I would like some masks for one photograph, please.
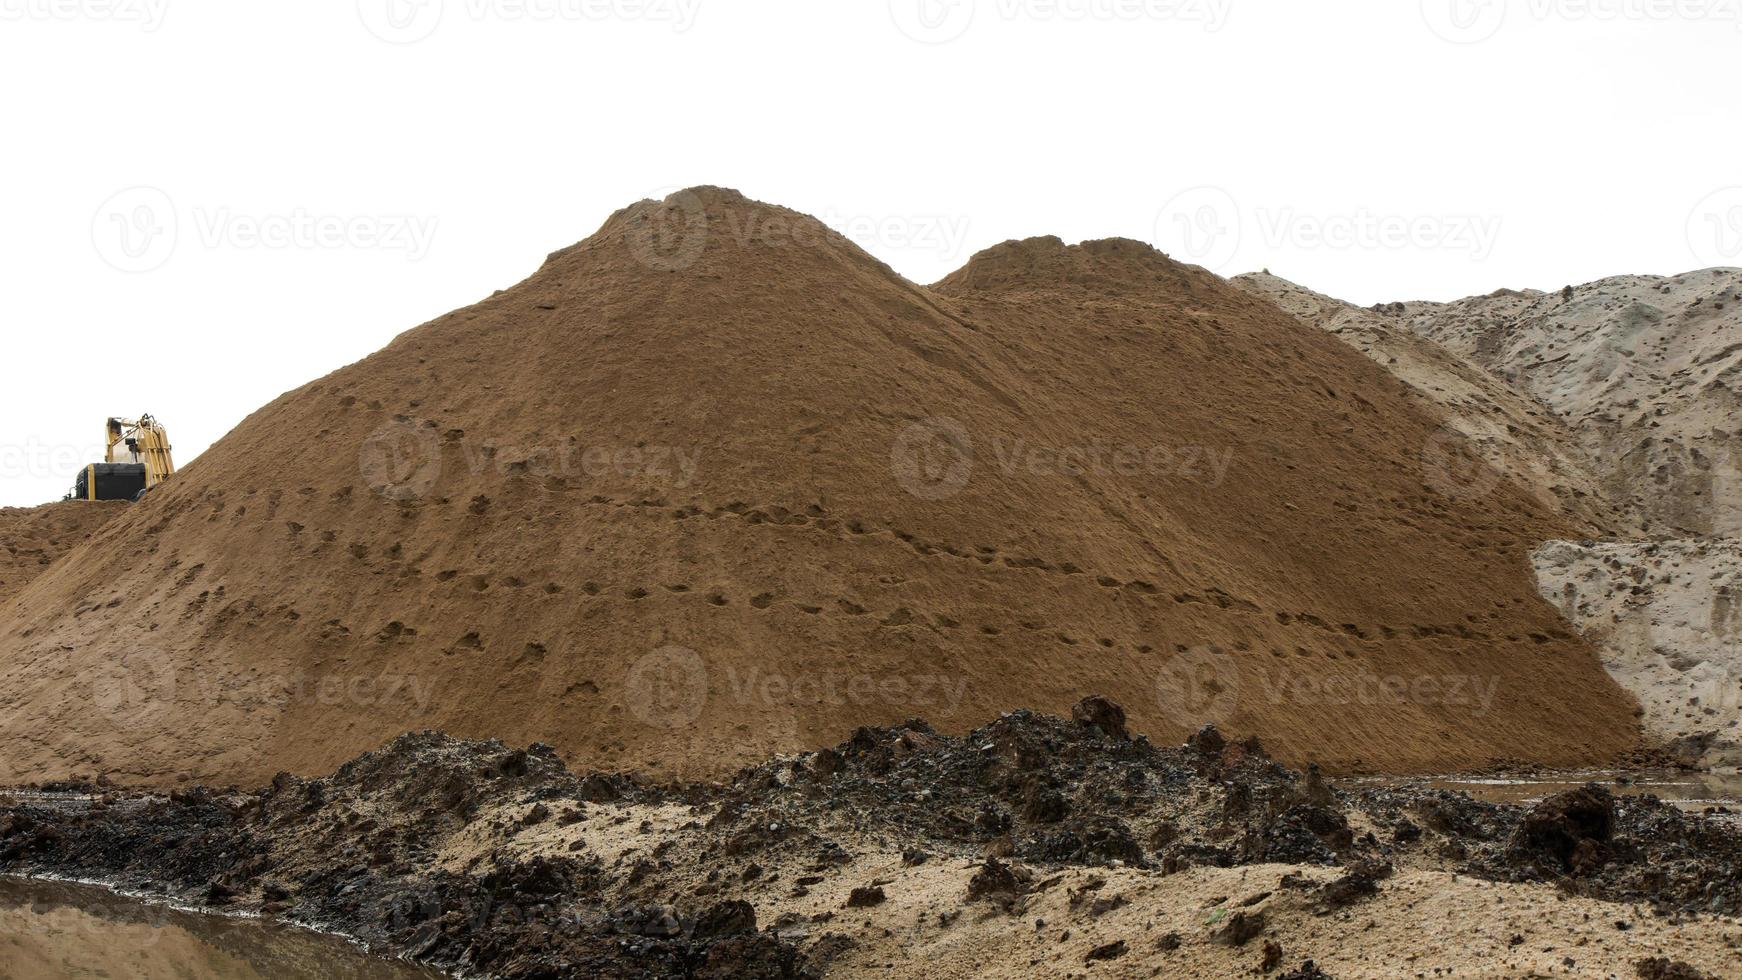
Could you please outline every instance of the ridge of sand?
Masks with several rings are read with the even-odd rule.
[[[29,586],[0,630],[0,783],[103,770],[124,781],[262,781],[279,769],[316,773],[408,729],[551,743],[577,764],[709,776],[765,754],[835,741],[856,726],[926,715],[949,731],[1022,704],[1058,712],[1094,690],[1127,704],[1134,729],[1175,741],[1208,720],[1334,770],[1447,770],[1519,758],[1560,766],[1606,761],[1636,745],[1635,705],[1533,587],[1530,550],[1573,532],[1551,509],[1507,485],[1477,496],[1424,471],[1422,451],[1442,430],[1397,381],[1337,340],[1139,243],[1036,240],[993,247],[932,289],[910,283],[813,219],[715,188],[629,206],[517,286],[403,334],[381,352],[272,401],[104,532],[130,548],[85,547]],[[1456,442],[1443,450],[1477,479],[1487,472]]]
[[[30,508],[0,507],[0,608],[63,556],[125,510],[126,504],[118,502],[67,501]]]

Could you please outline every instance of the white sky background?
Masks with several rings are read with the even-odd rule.
[[[1227,274],[1262,268],[1351,301],[1460,297],[1506,286],[1557,287],[1619,273],[1670,273],[1742,261],[1742,0],[1339,0],[496,0],[338,0],[275,4],[215,0],[0,0],[0,505],[57,499],[96,452],[105,416],[152,411],[168,424],[182,464],[276,395],[377,350],[399,332],[523,279],[552,251],[589,235],[619,206],[685,185],[717,183],[839,223],[904,276],[935,282],[980,249],[1015,236],[1136,237]],[[350,222],[336,240],[263,245],[247,236],[303,214]],[[1412,240],[1322,238],[1370,220],[1407,221]],[[168,218],[154,239],[121,237],[141,207]]]

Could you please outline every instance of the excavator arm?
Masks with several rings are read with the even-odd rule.
[[[166,429],[149,413],[134,421],[111,417],[107,424],[107,441],[109,461],[138,463],[145,467],[145,490],[153,489],[175,472],[171,446]]]

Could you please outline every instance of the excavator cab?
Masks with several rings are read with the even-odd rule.
[[[174,466],[170,443],[165,428],[150,415],[142,415],[137,421],[109,417],[106,428],[106,460],[86,467],[77,477],[71,499],[83,500],[136,500],[174,473]]]

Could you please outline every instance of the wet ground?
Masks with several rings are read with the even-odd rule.
[[[1544,799],[1594,782],[1618,796],[1652,795],[1683,810],[1700,813],[1719,808],[1735,811],[1733,815],[1742,820],[1742,773],[1713,773],[1670,770],[1594,770],[1541,776],[1537,775],[1401,779],[1387,778],[1337,780],[1339,788],[1354,789],[1408,787],[1417,789],[1461,792],[1484,802],[1513,805],[1533,805]]]
[[[72,980],[76,978],[136,978],[140,980],[318,980],[430,980],[441,975],[405,964],[372,958],[340,940],[258,919],[197,914],[127,898],[97,887],[0,876],[0,974],[10,980]]]
[[[1160,747],[1128,733],[1120,706],[1091,697],[1064,719],[1018,710],[962,737],[939,733],[921,721],[861,730],[835,748],[769,760],[719,784],[656,784],[620,774],[570,771],[549,746],[459,740],[434,732],[408,734],[318,780],[283,775],[253,792],[189,787],[161,796],[62,784],[0,798],[0,871],[98,880],[185,904],[260,915],[347,935],[445,970],[521,980],[592,977],[817,977],[861,943],[880,943],[863,910],[903,905],[903,929],[947,930],[959,921],[1022,916],[1062,881],[1084,879],[1069,907],[1090,919],[1115,913],[1126,897],[1092,897],[1107,875],[1142,873],[1146,890],[1171,877],[1294,867],[1244,909],[1275,899],[1305,924],[1285,938],[1307,958],[1360,943],[1313,926],[1430,879],[1611,904],[1537,942],[1531,956],[1635,935],[1641,919],[1722,929],[1742,915],[1742,827],[1707,811],[1735,810],[1733,781],[1682,773],[1579,773],[1542,778],[1346,783],[1274,764],[1255,741],[1233,744],[1208,727],[1182,746]],[[1216,919],[1188,937],[1204,955],[1257,942],[1266,920],[1250,911],[1227,936]],[[1119,941],[1085,958],[1168,951],[1131,926]],[[179,976],[347,976],[329,967],[302,973],[278,966],[254,973],[184,972]],[[1664,941],[1642,950],[1611,948],[1606,964],[1679,952]],[[219,951],[247,966],[248,941]],[[82,929],[87,909],[72,901],[64,913]],[[822,891],[832,894],[826,907],[803,904]],[[111,975],[152,975],[125,964]]]

